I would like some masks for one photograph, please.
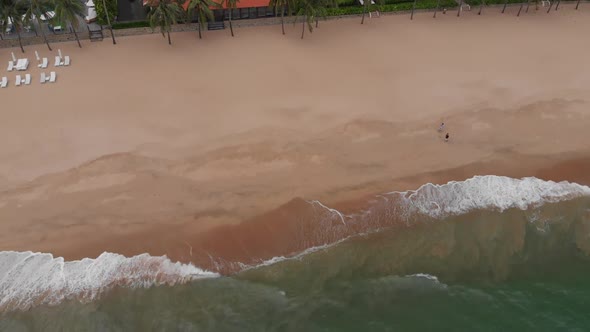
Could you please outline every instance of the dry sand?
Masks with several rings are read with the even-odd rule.
[[[37,68],[31,69],[33,85],[1,89],[0,154],[0,250],[28,250],[50,252],[71,259],[97,255],[103,252],[167,254],[173,258],[203,263],[189,248],[232,247],[215,251],[222,257],[229,251],[243,250],[244,255],[271,256],[290,252],[289,215],[305,216],[298,198],[316,199],[345,210],[353,210],[369,196],[384,191],[413,189],[426,182],[458,181],[477,174],[528,176],[590,183],[590,130],[590,67],[586,65],[590,48],[584,31],[590,31],[590,13],[565,3],[558,12],[533,11],[517,19],[514,7],[505,16],[488,10],[482,17],[467,11],[463,16],[418,14],[411,23],[407,16],[385,16],[360,26],[358,18],[320,23],[320,29],[300,40],[300,26],[288,26],[287,36],[280,35],[280,26],[237,29],[235,39],[226,31],[207,32],[201,41],[195,32],[172,34],[172,47],[159,34],[121,38],[115,47],[110,42],[84,43],[82,50],[73,43],[53,45],[72,57],[72,66],[58,69],[58,83],[39,85]],[[35,48],[44,56],[52,56],[43,45],[26,47],[28,59],[33,59]],[[448,144],[436,130],[443,119],[452,138]],[[240,225],[204,232],[215,226],[245,222]],[[0,59],[9,60],[10,49],[0,49]],[[247,242],[267,249],[254,250]]]

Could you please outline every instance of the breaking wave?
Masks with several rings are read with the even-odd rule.
[[[70,299],[86,302],[94,300],[114,287],[132,288],[180,284],[202,278],[219,277],[218,273],[229,274],[243,271],[247,275],[264,276],[265,280],[274,279],[288,272],[285,268],[317,255],[334,247],[343,247],[327,255],[332,258],[358,259],[359,266],[383,253],[381,249],[366,255],[350,255],[356,251],[352,237],[370,236],[385,229],[394,230],[396,225],[405,227],[434,221],[436,225],[446,225],[437,221],[463,217],[475,211],[482,215],[476,218],[490,219],[499,218],[507,220],[504,224],[496,223],[496,228],[503,227],[510,233],[510,220],[522,220],[521,214],[526,215],[527,223],[543,226],[543,218],[556,220],[564,210],[555,211],[548,205],[582,198],[584,207],[590,194],[590,187],[573,183],[545,181],[535,178],[516,179],[497,176],[477,176],[467,180],[439,185],[427,184],[413,191],[387,193],[377,196],[355,212],[346,214],[317,201],[303,202],[288,213],[279,214],[290,220],[273,220],[284,224],[272,234],[258,233],[252,229],[247,233],[241,228],[252,225],[238,225],[232,247],[240,250],[235,254],[222,245],[230,241],[218,241],[207,234],[212,244],[220,246],[196,249],[193,263],[216,272],[205,271],[190,264],[174,263],[165,256],[155,257],[146,254],[130,257],[105,252],[97,258],[67,262],[50,254],[26,252],[0,252],[0,311],[23,310],[42,304],[54,305]],[[390,256],[374,264],[375,268],[397,273],[408,277],[438,281],[434,275],[448,277],[448,273],[436,269],[412,268],[399,269],[400,266],[413,266],[413,255],[405,255],[403,263],[394,265]],[[412,247],[412,252],[418,252],[432,246],[429,250],[445,257],[458,248],[458,238],[452,237],[434,247],[439,238],[404,243],[390,252],[398,253]],[[260,246],[260,239],[273,237],[275,248]],[[506,255],[523,250],[523,240],[519,240]],[[491,249],[495,242],[481,234],[480,246],[489,240]],[[511,209],[521,212],[515,216],[498,214]],[[350,269],[351,261],[346,261],[342,267],[333,271],[344,271]],[[590,244],[587,249],[580,239],[578,247],[590,253]],[[484,250],[469,247],[468,253]],[[229,238],[221,230],[218,238]],[[335,254],[346,249],[346,255]],[[389,246],[387,239],[381,246]],[[250,256],[245,258],[243,252],[248,252]],[[512,238],[525,238],[522,234]],[[463,257],[456,262],[465,262]]]
[[[0,252],[0,311],[21,310],[27,310],[33,306],[42,304],[55,305],[65,300],[74,299],[84,302],[95,300],[106,291],[116,286],[134,288],[161,285],[173,285],[201,278],[217,277],[216,273],[204,271],[190,264],[174,263],[164,256],[156,257],[145,254],[129,257],[105,252],[95,259],[86,258],[78,261],[64,261],[62,257],[54,258],[52,254],[27,252]]]

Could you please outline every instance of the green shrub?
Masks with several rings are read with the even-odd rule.
[[[114,23],[113,25],[113,29],[124,29],[131,28],[150,27],[149,22],[145,21],[136,21],[132,22],[122,22]]]
[[[505,0],[484,0],[484,4],[486,5],[497,4],[504,4]],[[472,6],[480,5],[481,1],[482,0],[466,0],[465,2]],[[508,0],[508,3],[521,3],[524,1],[520,0]]]
[[[411,10],[413,2],[404,2],[402,3],[392,4],[378,5],[374,5],[370,6],[370,11],[378,10],[381,12],[390,12]],[[331,8],[327,8],[328,16],[334,16],[349,15],[362,14],[363,10],[363,6],[353,6],[355,7]],[[416,9],[432,9],[436,7],[437,0],[418,0],[416,4]],[[457,6],[456,2],[452,0],[441,0],[439,4],[440,8],[452,8]]]
[[[103,0],[96,0],[94,2],[97,15],[97,23],[104,25],[108,24],[103,5]],[[118,9],[117,0],[104,0],[106,4],[111,24],[113,24],[114,20],[118,13]]]

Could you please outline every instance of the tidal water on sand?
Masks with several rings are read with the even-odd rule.
[[[232,274],[219,275],[188,265],[172,263],[164,259],[146,256],[131,258],[101,256],[103,260],[117,259],[108,274],[96,275],[102,268],[99,259],[72,266],[52,258],[14,257],[0,262],[0,293],[3,312],[0,316],[0,331],[419,331],[432,330],[459,331],[585,331],[590,325],[587,304],[590,300],[590,188],[573,184],[560,184],[538,180],[501,179],[503,186],[482,186],[482,182],[499,180],[494,178],[486,178],[476,184],[482,190],[499,190],[483,203],[473,204],[480,192],[467,182],[454,183],[453,194],[440,195],[445,188],[426,188],[418,198],[419,191],[403,195],[415,208],[415,214],[404,227],[376,227],[352,234],[342,240],[284,258],[278,258]],[[40,272],[47,274],[24,284],[29,291],[22,292],[17,281],[28,278],[26,267],[30,259],[37,259],[48,267]],[[35,290],[38,282],[49,281],[50,286]],[[55,270],[62,274],[54,280],[50,275]],[[437,206],[434,211],[423,210],[428,206]],[[347,223],[354,222],[337,215]],[[147,267],[152,272],[141,274]],[[508,182],[517,186],[510,190]]]

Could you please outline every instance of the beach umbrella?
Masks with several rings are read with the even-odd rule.
[[[37,51],[35,51],[35,53],[37,61],[41,61],[40,57]]]
[[[60,59],[63,58],[61,50],[62,49],[58,49],[58,52]]]
[[[14,52],[11,52],[12,58],[15,63],[17,60],[15,56]]]

